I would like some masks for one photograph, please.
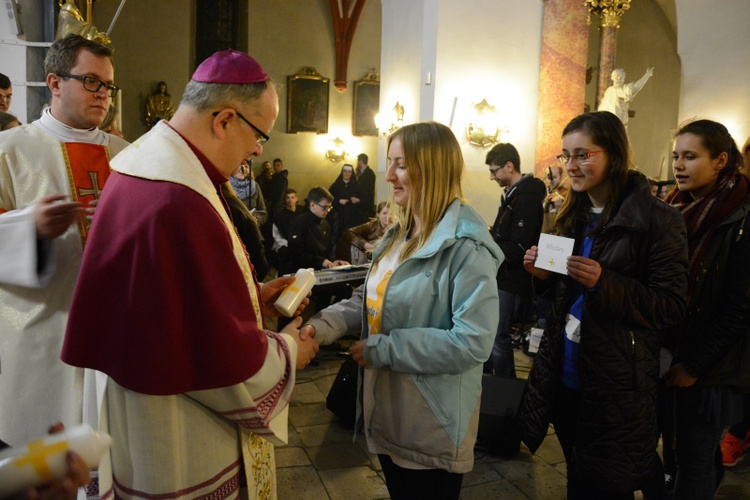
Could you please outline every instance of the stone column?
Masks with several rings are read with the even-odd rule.
[[[600,27],[600,45],[599,70],[596,105],[597,109],[606,90],[611,84],[611,74],[615,67],[615,63],[617,40],[617,27],[611,26]]]
[[[616,38],[619,27],[619,22],[625,11],[629,9],[631,0],[586,0],[585,4],[589,12],[588,19],[589,24],[593,13],[600,18],[599,28],[600,35],[599,73],[596,106],[598,106],[606,90],[611,85],[611,73],[615,69],[616,47],[617,42]]]
[[[541,56],[535,174],[540,177],[544,177],[547,166],[555,164],[557,155],[561,149],[561,133],[567,123],[574,117],[582,113],[584,109],[588,42],[587,12],[579,0],[544,0],[542,52]]]

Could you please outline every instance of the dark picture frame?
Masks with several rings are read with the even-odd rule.
[[[355,136],[377,136],[379,132],[374,119],[375,115],[379,112],[379,100],[380,84],[378,74],[374,72],[370,72],[362,79],[354,82],[352,125],[352,134]]]
[[[328,130],[329,96],[329,79],[322,76],[312,67],[303,67],[298,74],[287,76],[288,89],[287,94],[287,133],[312,132],[319,134],[326,134]]]

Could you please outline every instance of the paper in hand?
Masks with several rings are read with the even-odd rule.
[[[535,263],[535,267],[558,273],[567,275],[567,258],[572,255],[575,241],[574,239],[541,233],[538,245],[538,255]]]

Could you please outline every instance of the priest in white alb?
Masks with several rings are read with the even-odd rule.
[[[50,424],[60,421],[69,427],[82,422],[83,370],[62,363],[60,355],[67,319],[89,226],[89,217],[110,172],[108,160],[125,147],[127,142],[98,130],[118,89],[113,82],[112,49],[74,34],[52,44],[44,61],[47,85],[51,93],[50,107],[44,111],[40,119],[0,134],[0,440],[15,446],[45,434]]]

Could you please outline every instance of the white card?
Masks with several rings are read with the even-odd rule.
[[[537,353],[544,333],[544,329],[540,328],[531,328],[529,335],[529,342],[528,353]]]
[[[541,233],[538,245],[538,255],[536,260],[535,267],[558,273],[567,275],[567,257],[572,256],[575,239]]]

